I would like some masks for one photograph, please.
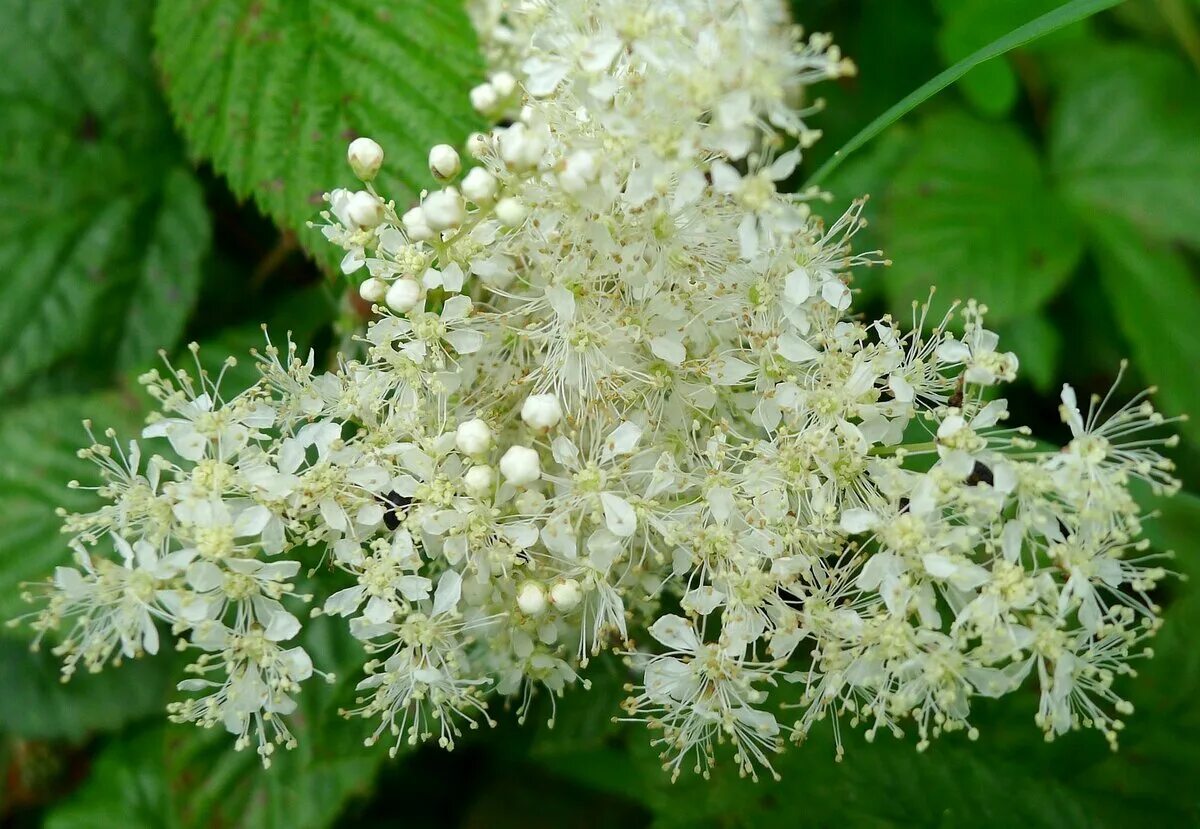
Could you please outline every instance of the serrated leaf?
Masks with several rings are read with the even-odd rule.
[[[1200,443],[1200,386],[1196,381],[1197,368],[1200,364],[1200,339],[1196,335],[1195,326],[1200,317],[1200,287],[1185,260],[1168,245],[1147,240],[1129,224],[1116,219],[1106,218],[1094,221],[1091,228],[1097,251],[1102,287],[1121,332],[1133,351],[1132,356],[1142,376],[1159,387],[1158,404],[1169,414],[1190,414],[1193,418],[1180,426],[1194,444]]]
[[[1171,55],[1129,46],[1089,53],[1086,71],[1071,72],[1053,114],[1050,149],[1051,164],[1060,192],[1086,216],[1099,210],[1134,223],[1143,232],[1157,239],[1178,239],[1200,247],[1200,149],[1200,99],[1195,92],[1196,74]]]
[[[1038,310],[1058,291],[1078,263],[1082,250],[1082,236],[1073,216],[1048,187],[1037,154],[1027,139],[1012,127],[984,122],[953,110],[926,119],[914,144],[915,149],[897,175],[887,196],[888,228],[886,252],[895,264],[884,280],[894,309],[907,309],[912,300],[925,298],[931,286],[936,286],[939,309],[954,299],[976,298],[991,309],[990,324],[1000,323]]]
[[[0,374],[0,394],[68,356],[81,354],[97,370],[135,366],[176,341],[196,295],[201,261],[209,245],[209,227],[201,190],[187,167],[157,93],[149,58],[149,6],[117,0],[66,0],[49,4],[32,0],[5,0],[1,6],[0,48],[7,68],[0,76],[0,141],[6,149],[0,161]]]
[[[383,144],[388,157],[378,183],[382,192],[402,205],[414,199],[421,188],[433,184],[425,165],[429,148],[436,143],[460,144],[480,125],[469,104],[468,92],[483,74],[473,29],[460,3],[441,0],[413,0],[391,5],[364,0],[317,0],[301,3],[279,0],[163,0],[155,15],[155,34],[169,102],[194,156],[211,161],[240,197],[252,197],[264,212],[291,229],[325,261],[335,261],[342,254],[328,251],[320,235],[304,226],[322,209],[321,194],[338,186],[355,186],[344,158],[347,141],[366,134]]]

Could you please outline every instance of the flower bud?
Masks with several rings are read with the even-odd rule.
[[[351,195],[347,205],[347,214],[352,221],[361,228],[368,229],[378,226],[384,219],[384,208],[380,198],[366,191],[358,191]]]
[[[433,147],[430,151],[428,162],[431,173],[440,181],[451,181],[458,175],[462,168],[460,156],[452,146],[445,144],[440,144]]]
[[[352,141],[348,146],[347,157],[350,165],[356,176],[364,182],[373,180],[380,169],[384,159],[384,152],[381,146],[375,141],[366,137],[361,137]]]
[[[413,309],[421,299],[421,287],[417,281],[409,277],[403,277],[392,284],[386,293],[385,300],[388,307],[396,313],[405,313]]]
[[[436,235],[429,225],[422,207],[418,206],[411,209],[402,216],[401,221],[410,240],[415,241],[429,241]]]
[[[478,418],[460,423],[456,431],[456,447],[463,453],[470,456],[482,455],[491,447],[493,437],[492,432],[486,422]]]
[[[509,72],[501,71],[492,76],[490,83],[500,97],[505,98],[513,94],[515,90],[517,81],[515,77]]]
[[[359,287],[359,294],[364,301],[371,303],[379,303],[383,302],[388,291],[388,284],[380,278],[371,277],[361,283]]]
[[[479,205],[489,204],[495,199],[498,189],[498,182],[492,174],[483,168],[477,167],[469,171],[462,183],[462,191],[464,196],[471,201]]]
[[[500,472],[508,482],[518,486],[522,486],[536,481],[541,475],[539,454],[534,449],[518,445],[514,445],[507,450],[500,460]]]
[[[516,227],[522,224],[526,219],[528,212],[524,204],[518,199],[514,197],[505,197],[498,202],[495,207],[495,215],[503,225],[510,227]]]
[[[499,96],[494,86],[489,83],[484,83],[473,88],[469,94],[471,103],[475,110],[482,114],[487,114],[493,111],[499,103]]]
[[[559,402],[553,394],[536,394],[528,396],[522,405],[521,418],[531,428],[541,431],[546,431],[554,427],[561,420],[562,412]]]
[[[561,611],[568,612],[578,606],[582,598],[582,592],[578,581],[574,579],[569,579],[556,583],[550,590],[550,601]]]
[[[478,497],[486,496],[493,489],[495,482],[495,470],[489,465],[476,465],[467,470],[464,474],[463,478],[465,486],[469,494]]]
[[[457,189],[451,187],[428,194],[422,206],[427,224],[433,231],[438,232],[459,227],[465,220],[466,216],[464,203],[461,195]]]
[[[534,582],[525,582],[518,591],[517,600],[518,606],[523,613],[529,616],[538,616],[545,612],[547,605],[546,596],[542,586]]]

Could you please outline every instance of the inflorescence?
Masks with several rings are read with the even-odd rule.
[[[376,313],[357,354],[322,372],[290,342],[257,355],[262,380],[231,397],[204,371],[151,372],[141,379],[161,407],[141,436],[164,452],[146,457],[137,441],[96,443],[81,453],[99,464],[107,507],[65,519],[76,561],[38,589],[34,628],[52,635],[66,675],[158,651],[163,628],[195,656],[171,719],[224,727],[268,761],[275,746],[295,743],[286,721],[316,667],[297,639],[309,612],[341,617],[369,656],[346,715],[368,719],[367,742],[455,744],[464,729],[491,723],[490,698],[510,698],[523,719],[538,689],[559,697],[603,650],[621,654],[635,677],[621,717],[649,724],[667,769],[705,772],[725,745],[744,774],[773,773],[771,756],[830,717],[841,756],[840,723],[929,739],[970,726],[972,700],[1009,694],[1028,680],[1041,690],[1034,719],[1048,737],[1092,726],[1114,743],[1130,707],[1115,687],[1160,624],[1153,590],[1167,572],[1139,537],[1144,514],[1129,493],[1134,480],[1167,494],[1179,487],[1158,451],[1164,419],[1142,395],[1119,409],[1093,398],[1085,413],[1065,386],[1060,414],[1073,435],[1066,448],[1045,449],[1009,419],[996,387],[1015,379],[1019,363],[984,326],[986,307],[969,302],[932,326],[918,308],[907,332],[888,316],[869,324],[852,314],[848,271],[884,260],[850,250],[862,203],[828,227],[810,209],[819,192],[780,192],[819,133],[808,126],[807,85],[854,72],[826,35],[803,36],[774,0],[532,0],[474,7],[494,73],[470,98],[499,127],[469,139],[470,170],[449,145],[432,148],[429,168],[441,185],[406,212],[374,190],[384,151],[367,137],[350,144],[349,161],[364,187],[330,192],[321,228]],[[322,575],[300,586],[305,566]]]

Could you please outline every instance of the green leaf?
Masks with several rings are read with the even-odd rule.
[[[1143,377],[1159,386],[1158,402],[1168,414],[1189,414],[1194,418],[1181,425],[1193,442],[1200,446],[1200,387],[1195,378],[1200,362],[1200,341],[1195,330],[1200,314],[1200,286],[1185,260],[1167,244],[1148,241],[1129,224],[1116,219],[1099,218],[1090,224],[1100,266],[1101,285],[1123,336],[1132,349],[1132,356]]]
[[[0,394],[71,355],[81,355],[100,372],[140,364],[160,346],[170,347],[178,337],[195,298],[202,259],[208,248],[210,231],[202,193],[185,162],[157,93],[149,55],[149,5],[109,0],[66,0],[52,4],[29,0],[3,0],[0,45],[7,67],[0,75],[0,141],[5,149],[0,165],[0,271],[6,276],[0,288]]]
[[[183,824],[171,808],[171,792],[160,765],[150,761],[161,747],[161,731],[154,728],[113,742],[98,755],[86,784],[72,796],[49,812],[43,825],[47,829],[173,829],[191,824]]]
[[[1181,240],[1200,247],[1200,145],[1200,101],[1195,92],[1196,74],[1172,56],[1137,47],[1120,47],[1090,53],[1086,71],[1071,72],[1053,114],[1050,151],[1052,169],[1061,193],[1085,215],[1100,211],[1123,218],[1154,238]]]
[[[165,708],[173,685],[171,659],[134,661],[96,674],[80,672],[67,683],[60,682],[60,661],[45,648],[36,653],[30,651],[25,643],[0,637],[0,732],[28,739],[62,739],[78,741],[92,733],[116,730],[130,723],[155,714],[165,717]]]
[[[118,738],[108,745],[82,789],[52,812],[47,826],[57,829],[98,829],[119,824],[122,829],[156,829],[160,827],[245,826],[260,829],[317,829],[331,825],[350,799],[368,793],[387,753],[381,746],[366,748],[362,740],[374,724],[345,720],[337,714],[339,706],[352,699],[365,656],[340,622],[322,617],[305,622],[302,642],[320,668],[337,670],[337,682],[328,685],[315,676],[298,697],[300,707],[289,723],[300,745],[292,751],[276,750],[270,769],[263,769],[254,750],[233,751],[233,737],[219,728],[204,730],[180,724],[153,729],[129,743]]]
[[[937,287],[938,308],[945,308],[950,300],[975,298],[990,307],[992,324],[1011,320],[1039,309],[1056,293],[1079,261],[1083,240],[1074,218],[1047,186],[1036,152],[1025,137],[1012,127],[980,121],[960,113],[948,112],[927,119],[922,126],[914,150],[895,178],[888,194],[888,242],[885,250],[895,263],[885,281],[894,309],[906,309],[913,299],[924,299],[932,285]]]
[[[441,0],[414,0],[389,6],[368,0],[316,0],[300,3],[283,0],[162,0],[155,15],[155,33],[168,99],[193,155],[210,161],[240,198],[251,196],[262,210],[283,225],[297,230],[300,239],[331,263],[338,259],[317,233],[304,227],[322,208],[321,194],[338,186],[354,186],[345,159],[346,143],[365,134],[379,141],[388,153],[379,189],[402,206],[432,182],[426,167],[428,147],[438,143],[460,144],[480,125],[469,104],[468,90],[483,77],[473,29],[460,3]]]
[[[848,156],[867,143],[900,118],[962,77],[974,67],[1073,23],[1077,22],[1118,4],[1123,0],[1071,0],[1053,11],[1025,24],[994,41],[938,75],[905,97],[871,122],[840,149],[809,179],[806,186],[819,184]]]
[[[46,398],[0,415],[0,446],[5,447],[0,459],[0,620],[7,620],[30,609],[20,598],[20,583],[49,579],[55,566],[71,560],[56,508],[60,506],[70,511],[90,511],[101,504],[94,492],[86,489],[68,489],[67,482],[77,479],[87,486],[99,483],[94,464],[76,457],[77,450],[89,443],[80,421],[92,417],[98,437],[104,428],[112,425],[125,440],[136,436],[140,422],[135,413],[137,409],[115,394],[88,396]]]

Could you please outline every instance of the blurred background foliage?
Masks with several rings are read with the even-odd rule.
[[[369,133],[389,151],[382,189],[403,203],[429,184],[423,154],[433,142],[459,143],[477,123],[464,94],[483,72],[463,10],[450,0],[0,0],[0,147],[0,618],[23,613],[19,583],[41,578],[66,556],[54,507],[87,508],[91,495],[63,485],[89,472],[75,456],[84,416],[132,436],[146,408],[137,373],[195,339],[212,365],[261,343],[261,322],[330,358],[365,320],[341,284],[328,276],[329,253],[305,222],[319,210],[321,192],[350,182],[342,151],[348,138]],[[977,744],[954,735],[918,755],[909,741],[849,739],[847,761],[836,765],[827,733],[780,758],[781,783],[739,781],[729,764],[707,781],[685,777],[672,786],[660,771],[644,731],[611,723],[626,675],[618,662],[600,659],[589,671],[594,688],[565,700],[555,729],[545,727],[548,704],[523,729],[508,721],[447,754],[426,748],[390,761],[336,714],[352,688],[362,653],[319,621],[306,626],[307,646],[323,665],[340,667],[337,683],[305,690],[299,745],[266,773],[221,734],[162,724],[176,663],[168,656],[60,685],[52,657],[29,651],[27,630],[0,629],[0,826],[145,827],[522,826],[1090,826],[1195,825],[1200,819],[1200,648],[1200,594],[1180,579],[1161,597],[1168,622],[1131,692],[1136,708],[1118,754],[1090,733],[1044,745],[1032,722],[1033,696],[983,704]],[[1092,392],[1108,388],[1122,357],[1132,360],[1126,392],[1154,383],[1165,411],[1200,413],[1200,1],[1129,0],[983,65],[856,152],[824,184],[835,196],[822,210],[831,218],[855,197],[871,193],[860,249],[881,248],[896,264],[856,275],[861,311],[908,316],[936,283],[935,311],[956,299],[979,298],[1023,366],[1012,407],[1046,439],[1062,438],[1055,390],[1064,379]],[[1062,3],[1057,0],[794,0],[798,22],[831,33],[860,67],[859,77],[824,87],[823,140],[808,153],[801,180],[872,119],[937,72]],[[1200,499],[1186,494],[1162,504],[1149,529],[1158,548],[1178,550],[1181,574],[1200,572]],[[1176,455],[1187,489],[1200,486],[1200,420],[1195,420]],[[255,374],[245,359],[226,380],[246,384]]]

